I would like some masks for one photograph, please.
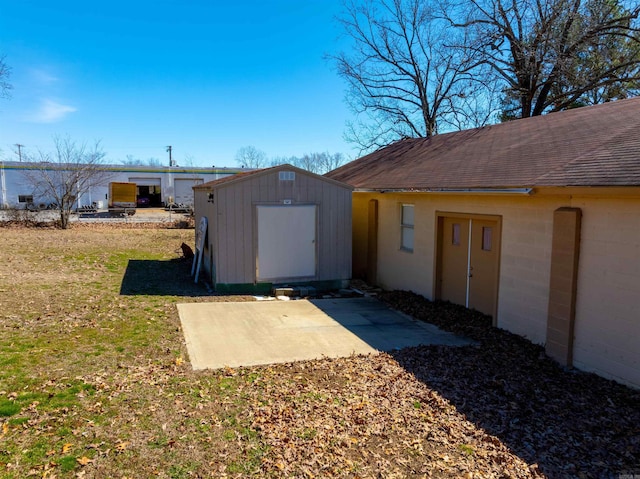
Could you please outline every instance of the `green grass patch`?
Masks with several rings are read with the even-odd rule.
[[[29,464],[33,465],[42,463],[47,457],[47,453],[50,449],[50,444],[46,438],[39,438],[36,442],[26,449],[22,449],[22,456],[23,460]]]
[[[73,456],[68,455],[61,458],[57,461],[58,464],[62,473],[66,473],[70,472],[74,470],[78,467],[77,458]]]
[[[19,413],[22,408],[19,403],[2,398],[0,398],[0,417],[9,417]]]
[[[458,446],[459,450],[468,455],[471,456],[474,454],[474,448],[470,445],[466,444],[462,444]]]
[[[259,443],[250,446],[242,452],[244,456],[241,460],[232,461],[227,468],[227,472],[234,474],[257,474],[260,470],[262,459],[268,451],[268,446]]]
[[[192,477],[193,471],[197,469],[198,466],[197,463],[189,463],[184,465],[176,464],[171,466],[168,471],[169,477],[172,479],[186,479]]]
[[[8,424],[11,426],[18,427],[28,422],[29,418],[25,417],[19,417],[17,418],[13,418],[9,419]]]

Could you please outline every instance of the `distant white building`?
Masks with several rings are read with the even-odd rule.
[[[138,199],[147,198],[149,206],[162,206],[172,203],[187,205],[193,205],[193,186],[222,178],[246,170],[235,168],[164,167],[109,165],[105,165],[104,169],[109,172],[109,177],[105,184],[93,188],[77,199],[77,207],[88,206],[95,202],[99,208],[106,207],[108,203],[108,182],[129,182],[136,183]],[[35,195],[32,186],[25,176],[25,170],[33,169],[33,163],[21,162],[0,161],[0,208],[4,209],[13,208],[25,208],[28,203],[33,203],[41,207],[48,205],[53,199]]]

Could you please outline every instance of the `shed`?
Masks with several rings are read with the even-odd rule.
[[[217,292],[249,293],[268,293],[277,285],[307,285],[323,290],[343,287],[351,277],[352,219],[352,186],[286,164],[270,168],[249,171],[196,186],[194,190],[196,224],[200,224],[202,218],[208,218],[203,248],[203,269]]]
[[[399,141],[330,172],[327,176],[354,185],[353,211],[354,251],[353,275],[388,289],[411,290],[429,299],[450,301],[492,315],[494,324],[545,346],[547,354],[560,362],[640,388],[640,182],[640,97],[463,131]]]

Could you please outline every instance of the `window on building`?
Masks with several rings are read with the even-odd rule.
[[[492,249],[492,228],[490,227],[483,227],[482,230],[482,250],[487,251],[491,251]]]
[[[282,181],[294,181],[295,179],[295,172],[291,171],[280,171],[279,174],[279,180]]]
[[[19,203],[33,203],[33,195],[19,195],[18,199]]]
[[[414,205],[407,204],[403,204],[401,214],[401,249],[408,251],[413,251],[414,247]]]
[[[452,226],[452,245],[459,246],[460,244],[460,239],[461,225],[458,223],[453,223]]]

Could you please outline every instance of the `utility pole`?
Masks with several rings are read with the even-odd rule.
[[[22,161],[21,148],[22,148],[25,146],[21,144],[15,144],[15,145],[18,149],[18,154],[20,163]]]
[[[172,146],[170,145],[166,147],[166,150],[169,154],[169,166],[171,167],[173,166],[172,155]]]

